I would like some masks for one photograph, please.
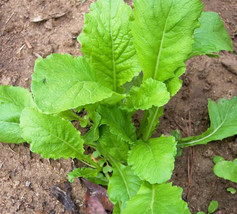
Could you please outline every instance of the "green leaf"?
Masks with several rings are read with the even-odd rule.
[[[111,166],[107,165],[104,167],[103,168],[103,172],[104,174],[111,173],[113,171]]]
[[[161,107],[153,107],[148,110],[144,111],[142,120],[141,124],[139,128],[138,135],[141,136],[144,141],[147,141],[152,135],[154,131],[158,125],[159,123],[159,119],[163,114],[163,108]]]
[[[111,156],[118,161],[125,163],[127,162],[127,158],[129,149],[129,144],[117,136],[112,134],[109,129],[108,126],[103,126],[101,129],[102,134],[99,140],[100,148],[101,148],[101,152],[106,151],[105,155],[105,157],[107,153]]]
[[[132,122],[132,115],[129,113],[125,111],[120,109],[116,106],[112,107],[108,107],[104,106],[100,105],[102,106],[99,106],[98,111],[100,114],[102,119],[101,121],[101,125],[104,124],[109,126],[110,130],[111,133],[132,144],[136,141],[136,136],[134,124]]]
[[[98,185],[108,186],[108,179],[101,173],[97,173],[99,174],[95,177],[90,177],[86,179],[90,181],[93,183],[100,184]]]
[[[213,161],[215,164],[224,160],[226,160],[222,157],[220,156],[215,156],[213,159]]]
[[[208,214],[214,213],[218,208],[218,202],[214,200],[212,200],[209,205],[208,210]]]
[[[122,207],[120,206],[122,206],[121,202],[117,202],[114,206],[113,210],[113,214],[122,214]]]
[[[81,50],[88,59],[89,57],[96,70],[96,78],[105,85],[116,92],[121,85],[128,81],[132,80],[133,77],[139,73],[141,69],[138,64],[135,48],[134,49],[132,34],[130,28],[132,9],[122,0],[101,0],[91,4],[90,12],[85,17],[85,23],[83,32],[78,39],[82,46]]]
[[[1,142],[10,143],[22,143],[26,141],[22,138],[22,131],[20,127],[19,126],[20,121],[20,117],[22,110],[26,107],[33,107],[34,105],[31,94],[30,94],[28,90],[18,87],[14,87],[5,85],[1,85],[0,88],[0,140]]]
[[[133,87],[130,91],[126,99],[125,104],[126,108],[132,111],[140,109],[145,110],[150,108],[154,106],[160,107],[164,105],[169,101],[170,97],[170,96],[169,92],[168,92],[165,84],[159,81],[149,78],[142,83],[140,87]]]
[[[207,214],[205,212],[201,211],[199,212],[195,213],[197,214]]]
[[[114,205],[117,202],[121,201],[124,203],[137,193],[141,183],[140,179],[134,174],[131,168],[132,167],[122,165],[115,160],[110,159],[113,169],[113,174],[111,178],[109,179],[108,190],[109,198]]]
[[[170,96],[174,96],[180,89],[182,86],[182,80],[181,80],[177,77],[175,77],[171,79],[166,81],[167,90],[170,92]]]
[[[77,168],[73,170],[74,171],[68,173],[68,178],[69,182],[73,182],[75,178],[82,177],[94,183],[106,186],[108,183],[108,181],[106,177],[96,169],[88,168],[84,168],[85,167],[81,168]]]
[[[126,82],[123,86],[123,89],[124,87],[126,93],[130,93],[128,92],[134,87],[132,86],[140,87],[140,84],[141,86],[143,80],[143,76],[142,71],[139,75],[134,77],[130,82]]]
[[[100,104],[105,105],[115,105],[120,102],[120,101],[126,97],[126,96],[125,94],[121,94],[117,93],[114,92],[112,96],[100,102]]]
[[[98,170],[96,169],[81,167],[83,168],[77,168],[72,171],[68,173],[68,178],[69,182],[72,182],[70,183],[74,182],[74,179],[77,178],[82,177],[86,179],[90,177],[96,177],[98,173]]]
[[[236,193],[236,189],[232,188],[227,188],[227,191],[231,193],[231,194],[235,194]]]
[[[84,119],[80,117],[75,113],[71,110],[66,110],[68,111],[59,112],[61,113],[57,114],[58,116],[64,118],[66,120],[71,121],[78,120],[76,121],[81,121]]]
[[[83,136],[83,141],[84,139],[85,144],[90,145],[93,147],[93,143],[99,139],[99,128],[98,128],[100,124],[101,118],[100,114],[99,113],[95,111],[91,112],[89,111],[88,113],[90,117],[93,121],[94,123],[88,132]]]
[[[235,97],[230,100],[222,99],[220,99],[217,104],[213,101],[209,100],[208,105],[209,116],[210,118],[211,124],[209,129],[201,135],[193,137],[190,137],[184,138],[180,141],[179,142],[178,146],[183,147],[192,146],[200,144],[206,144],[211,141],[221,140],[223,139],[234,135],[237,134],[237,97]]]
[[[134,0],[134,23],[132,29],[134,38],[134,42],[137,52],[139,61],[144,74],[144,79],[151,78],[164,82],[165,81],[176,76],[175,71],[179,68],[185,66],[184,62],[188,59],[189,54],[192,52],[193,36],[194,29],[199,26],[198,18],[199,18],[203,9],[203,6],[199,0],[184,0],[180,1],[166,0],[146,1],[148,0]]]
[[[20,125],[23,131],[23,135],[26,140],[30,143],[31,149],[33,152],[41,154],[45,158],[51,158],[55,159],[62,158],[76,158],[80,159],[84,151],[83,146],[83,142],[80,135],[80,132],[74,128],[72,124],[68,121],[63,119],[58,116],[54,115],[46,115],[41,113],[34,109],[26,108],[22,113],[20,121]]]
[[[128,201],[126,206],[123,212],[123,214],[133,214],[131,213],[138,214],[168,214],[172,213],[183,214],[190,214],[190,212],[187,206],[187,203],[182,200],[182,190],[180,187],[174,186],[173,187],[171,183],[163,184],[150,184],[146,182],[142,184],[137,194]]]
[[[216,163],[213,169],[215,174],[219,177],[223,178],[227,180],[229,180],[233,182],[237,183],[237,160],[236,158],[233,162],[224,160]]]
[[[136,175],[138,175],[141,180],[145,180],[152,184],[159,183],[164,183],[170,179],[174,168],[174,164],[176,152],[176,142],[174,137],[168,137],[160,136],[162,137],[150,139],[147,143],[141,142],[133,147],[129,155],[128,161],[129,165],[131,165],[133,170]]]
[[[216,12],[203,12],[199,20],[201,24],[200,28],[197,28],[194,33],[194,37],[193,52],[190,57],[190,58],[194,56],[207,54],[211,54],[216,53],[222,50],[234,51],[233,50],[233,45],[231,40],[228,34],[225,29],[224,24]]]
[[[37,105],[43,112],[48,113],[56,113],[81,106],[98,102],[111,96],[113,92],[109,89],[105,87],[101,83],[95,76],[95,72],[84,58],[80,57],[74,58],[70,55],[67,54],[63,55],[57,54],[53,54],[44,59],[42,58],[37,59],[35,66],[35,71],[32,77],[32,91]]]

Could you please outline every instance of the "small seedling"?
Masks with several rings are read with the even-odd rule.
[[[235,194],[236,193],[236,189],[229,187],[231,188],[227,188],[227,191],[231,193],[231,194]]]
[[[208,214],[211,214],[215,212],[218,208],[218,202],[214,200],[212,200],[209,205],[208,208]],[[199,212],[196,213],[198,214],[207,214],[205,212],[201,211]]]

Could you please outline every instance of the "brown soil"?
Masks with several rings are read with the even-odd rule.
[[[88,12],[89,6],[92,0],[83,1],[79,0],[0,0],[0,84],[20,86],[30,88],[34,62],[39,55],[44,57],[53,52],[64,53],[69,53],[75,56],[80,54],[80,47],[76,40],[77,35],[82,31],[84,13]],[[183,136],[202,133],[208,126],[209,122],[207,112],[207,98],[216,100],[221,97],[229,98],[237,95],[237,74],[230,68],[229,64],[237,65],[237,2],[232,0],[204,0],[205,10],[218,12],[222,19],[234,43],[234,56],[223,51],[220,58],[197,57],[187,63],[187,73],[183,76],[184,84],[182,90],[171,101],[166,107],[164,116],[161,121],[160,127],[156,134],[163,133],[168,133],[173,129],[181,129]],[[67,174],[73,167],[73,160],[63,160],[55,161],[43,159],[38,155],[31,153],[27,145],[16,145],[0,144],[0,183],[1,187],[0,198],[0,214],[21,213],[67,213],[64,207],[52,195],[52,186],[57,185],[62,186],[67,178]],[[220,155],[229,160],[237,158],[237,143],[234,137],[222,142],[211,143],[205,146],[198,146],[184,150],[182,157],[177,158],[175,171],[172,179],[175,184],[184,188],[183,198],[188,201],[192,214],[200,210],[206,211],[210,201],[216,199],[219,203],[219,214],[237,214],[237,195],[232,195],[226,191],[227,186],[237,188],[237,185],[219,178],[214,175],[212,170],[213,166],[212,158],[216,155]],[[71,195],[78,207],[83,204],[84,190],[79,183],[74,183]],[[223,61],[228,65],[223,66]]]

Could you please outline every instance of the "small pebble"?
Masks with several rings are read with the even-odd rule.
[[[31,185],[31,182],[27,181],[26,180],[25,186],[28,187]]]

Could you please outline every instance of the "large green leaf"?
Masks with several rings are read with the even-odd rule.
[[[111,178],[109,179],[108,190],[109,198],[115,205],[115,203],[120,201],[124,203],[137,193],[141,183],[140,179],[134,174],[131,168],[132,167],[122,165],[115,160],[113,161],[109,160],[111,161],[113,168],[113,174]]]
[[[154,106],[160,107],[164,105],[169,101],[170,97],[170,96],[169,92],[168,92],[165,84],[159,81],[149,78],[142,83],[140,87],[133,87],[130,91],[126,99],[125,103],[125,107],[130,110],[136,110],[140,109],[145,110],[150,108]]]
[[[106,151],[105,157],[107,153],[111,156],[118,161],[125,163],[127,162],[127,158],[129,149],[129,144],[118,136],[112,134],[109,129],[108,126],[103,126],[101,129],[102,134],[99,140],[100,148],[103,155],[103,151]]]
[[[132,144],[136,141],[136,136],[134,124],[132,122],[132,115],[129,113],[125,111],[120,109],[116,106],[112,107],[102,106],[102,105],[98,108],[98,112],[100,113],[102,119],[100,124],[104,124],[109,126],[110,130],[111,133],[118,136],[122,139]]]
[[[237,183],[237,160],[236,158],[233,162],[222,159],[222,160],[216,162],[216,163],[213,169],[215,174],[219,177],[223,178],[227,180],[229,180],[233,182]]]
[[[174,137],[168,137],[160,136],[162,137],[150,139],[147,143],[141,142],[133,147],[129,155],[128,161],[129,165],[131,165],[133,170],[136,175],[138,175],[141,180],[146,180],[152,184],[159,183],[163,183],[170,179],[174,168],[175,157],[176,153],[176,142]]]
[[[95,72],[84,58],[80,57],[74,58],[70,55],[53,54],[44,59],[40,58],[36,61],[34,74],[32,76],[32,90],[36,104],[43,112],[48,113],[56,113],[81,106],[94,103],[100,101],[109,97],[112,95],[112,91],[101,84],[101,82],[97,80],[95,76]]]
[[[222,99],[220,99],[217,104],[213,101],[209,100],[208,104],[208,108],[210,120],[211,124],[209,129],[205,132],[199,136],[183,138],[178,144],[179,147],[184,147],[191,146],[199,144],[206,144],[211,141],[221,140],[223,139],[237,134],[237,97],[235,97],[230,100]]]
[[[182,189],[176,186],[172,186],[172,183],[162,184],[150,184],[145,182],[141,187],[136,195],[129,200],[122,214],[133,214],[131,213],[138,214],[191,214],[187,206],[187,203],[182,200]]]
[[[207,54],[211,54],[216,53],[222,50],[226,50],[233,51],[233,47],[232,42],[228,34],[225,29],[224,24],[216,12],[203,12],[199,20],[201,24],[200,28],[197,28],[194,33],[194,37],[193,52],[190,56],[190,58],[194,56]]]
[[[31,94],[30,94],[28,90],[18,87],[14,87],[5,85],[1,85],[0,88],[0,141],[7,143],[21,143],[26,141],[22,138],[22,131],[19,126],[20,121],[20,117],[22,110],[26,107],[33,107],[34,105]]]
[[[138,54],[138,58],[143,70],[145,79],[146,79],[151,77],[162,82],[176,76],[175,72],[178,68],[186,66],[183,64],[188,58],[189,54],[192,52],[193,36],[193,32],[199,25],[198,19],[203,9],[203,6],[199,0],[181,0],[177,1],[171,0],[134,0],[134,23],[132,29],[136,49]]]
[[[98,80],[114,91],[118,91],[119,86],[130,80],[141,71],[140,70],[137,60],[136,52],[133,43],[132,32],[131,34],[130,25],[132,10],[123,0],[99,0],[95,3],[91,4],[90,12],[85,17],[85,23],[83,32],[78,39],[82,45],[82,51],[85,55],[87,57],[91,59],[92,63],[96,69],[96,76]]]
[[[41,154],[45,158],[51,158],[55,159],[62,158],[75,158],[82,159],[84,150],[83,147],[83,142],[80,135],[80,132],[74,128],[72,124],[68,121],[63,119],[56,115],[46,115],[41,113],[34,109],[26,108],[22,113],[20,121],[20,125],[23,131],[23,135],[26,140],[30,143],[31,149],[33,152]]]

